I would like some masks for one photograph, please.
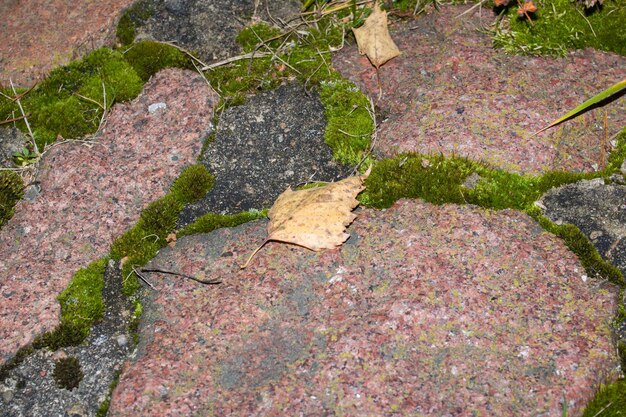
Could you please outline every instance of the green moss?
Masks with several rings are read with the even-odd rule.
[[[320,82],[320,98],[325,107],[327,122],[325,133],[325,141],[333,151],[334,158],[342,164],[357,165],[369,148],[374,127],[374,123],[369,111],[370,103],[367,97],[351,82],[335,77],[335,79]]]
[[[78,271],[74,276],[69,285],[57,298],[61,306],[61,317],[59,326],[53,331],[44,334],[38,337],[32,345],[36,348],[47,347],[54,350],[67,346],[79,345],[88,335],[93,324],[102,318],[105,310],[104,302],[102,296],[102,291],[104,284],[104,271],[109,258],[103,258]]]
[[[142,212],[140,220],[138,224],[148,235],[154,235],[163,240],[166,235],[174,230],[178,216],[183,207],[183,203],[176,199],[176,195],[170,194],[155,201],[147,206]]]
[[[134,70],[124,59],[120,53],[106,48],[101,48],[66,66],[57,68],[33,90],[21,99],[25,111],[29,114],[28,120],[31,125],[39,150],[43,149],[44,145],[54,142],[59,135],[66,139],[78,138],[96,131],[103,113],[104,97],[106,91],[106,107],[108,108],[115,102],[129,100],[137,96],[143,87],[143,83]],[[19,113],[15,104],[3,98],[0,101],[0,120]],[[24,121],[19,121],[15,125],[23,131],[27,130]]]
[[[508,13],[509,29],[497,31],[494,40],[494,45],[514,53],[564,55],[567,50],[591,47],[624,55],[626,51],[626,0],[606,0],[603,5],[592,10],[585,10],[578,4],[570,0],[536,0],[539,9],[535,14],[533,26],[524,18],[517,17],[516,6],[510,7]]]
[[[13,216],[15,204],[22,198],[24,191],[24,185],[20,176],[12,171],[0,171],[0,228]]]
[[[593,400],[589,402],[584,411],[583,417],[597,417],[595,416],[609,417],[626,416],[626,379],[622,379],[611,384],[602,386]]]
[[[116,34],[119,41],[122,45],[129,45],[135,40],[136,32],[136,26],[142,24],[153,15],[155,11],[154,6],[150,1],[145,0],[141,0],[136,2],[131,6],[125,10],[121,17],[117,27]]]
[[[268,212],[265,210],[261,211],[251,210],[251,211],[239,213],[234,215],[223,215],[212,213],[206,214],[200,217],[194,222],[185,227],[178,232],[179,236],[189,235],[201,233],[208,233],[219,228],[229,227],[233,227],[247,222],[266,217]]]
[[[186,69],[194,69],[193,65],[189,56],[172,46],[163,43],[151,41],[141,41],[133,45],[123,53],[126,60],[144,82],[159,71],[165,68],[176,67]]]
[[[384,208],[391,206],[397,200],[403,198],[421,198],[434,204],[453,203],[462,204],[466,202],[466,196],[461,186],[467,177],[478,169],[478,164],[463,158],[447,158],[440,156],[401,155],[393,159],[377,162],[365,183],[367,189],[358,197],[362,204],[369,207]]]
[[[543,215],[538,207],[531,207],[525,211],[532,217],[546,230],[562,238],[568,248],[577,255],[586,271],[590,276],[600,277],[622,287],[626,286],[626,282],[620,270],[610,263],[602,259],[593,245],[581,231],[576,226],[569,224],[557,225],[553,223]]]
[[[157,254],[159,250],[167,244],[166,239],[167,235],[175,230],[177,219],[185,203],[188,203],[202,197],[211,187],[214,179],[202,165],[192,165],[183,171],[179,177],[173,184],[168,194],[148,205],[142,212],[138,223],[114,241],[111,248],[111,257],[120,262],[123,258],[122,273],[124,294],[129,296],[135,293],[140,287],[139,280],[133,269],[144,265]]]
[[[261,51],[266,49],[259,44],[264,43],[271,48],[274,49],[280,47],[281,39],[270,40],[282,34],[280,29],[261,22],[247,27],[240,31],[236,38],[236,40],[242,47],[245,52],[251,52],[259,47]]]
[[[214,178],[209,172],[203,164],[196,164],[186,168],[177,179],[176,179],[171,188],[171,192],[175,197],[178,200],[185,203],[190,203],[203,197],[212,187],[214,183]]]
[[[79,360],[75,357],[66,357],[55,362],[53,373],[53,377],[59,387],[66,389],[70,391],[78,387],[84,376],[83,372],[82,372]]]

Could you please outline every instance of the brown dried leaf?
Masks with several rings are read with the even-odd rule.
[[[177,237],[176,233],[169,233],[166,238],[166,242],[167,242],[169,247],[175,247],[177,239]]]
[[[360,28],[352,28],[357,42],[359,52],[361,55],[365,54],[373,65],[378,68],[391,59],[400,55],[400,51],[389,34],[387,20],[387,12],[380,9],[378,2],[376,0],[373,13],[368,17]]]
[[[325,186],[311,189],[293,191],[289,188],[278,197],[268,214],[270,221],[268,227],[268,237],[258,249],[254,251],[242,268],[246,267],[254,255],[269,241],[276,241],[294,244],[315,251],[333,248],[342,244],[348,239],[349,234],[345,233],[345,228],[357,217],[352,211],[359,203],[356,197],[365,188],[363,182],[369,174],[369,169],[364,175],[351,177]]]

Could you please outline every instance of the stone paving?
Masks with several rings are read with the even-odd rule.
[[[144,311],[137,349],[128,357],[110,403],[109,416],[264,415],[321,415],[544,416],[579,415],[600,384],[621,376],[610,327],[618,300],[616,287],[588,278],[577,257],[555,236],[542,230],[528,215],[514,210],[492,211],[470,206],[435,206],[419,200],[401,200],[386,210],[361,209],[344,247],[317,253],[284,244],[268,243],[245,271],[238,267],[265,237],[266,220],[188,237],[161,251],[149,266],[222,282],[216,286],[205,286],[170,275],[153,273],[148,277],[156,289],[141,290]],[[54,146],[42,159],[38,183],[16,207],[16,214],[0,231],[0,362],[6,362],[36,336],[58,325],[59,306],[55,299],[77,269],[107,254],[112,240],[135,223],[143,206],[163,195],[182,169],[195,161],[211,131],[213,110],[218,98],[202,77],[194,72],[168,69],[152,77],[137,100],[114,107],[104,130],[89,147],[77,141]],[[383,116],[375,151],[381,157],[408,150],[469,156],[512,171],[536,173],[558,168],[590,172],[599,161],[597,113],[535,138],[530,133],[623,74],[625,58],[589,50],[573,53],[563,59],[510,57],[491,49],[487,38],[474,32],[480,21],[452,18],[468,7],[451,7],[393,27],[392,34],[405,54],[381,68],[383,95],[378,104]],[[65,353],[36,353],[23,365],[40,375],[24,387],[16,378],[22,367],[0,384],[0,407],[11,415],[45,415],[50,396],[16,403],[50,384],[49,362]],[[374,97],[379,93],[375,73],[353,46],[346,46],[332,60],[342,73]],[[250,120],[265,116],[251,97],[247,105],[222,114],[227,132],[216,135],[215,149],[223,149],[252,129]],[[313,123],[318,134],[323,124],[323,108],[314,103],[269,133],[267,149],[276,152],[289,131]],[[92,416],[106,394],[57,397],[54,411]],[[626,124],[623,99],[607,109],[611,133]],[[277,110],[299,100],[297,87],[285,95],[272,96]],[[621,243],[622,207],[617,205],[618,234],[589,236],[597,244],[606,235]],[[184,15],[181,2],[164,1],[165,13]],[[122,5],[100,11],[106,22],[115,22]],[[210,202],[197,212],[228,210]],[[13,74],[3,55],[1,77]],[[51,64],[43,58],[34,73],[47,70]],[[547,208],[565,189],[543,199]],[[285,174],[296,155],[277,167]],[[609,195],[623,196],[623,186],[615,185]],[[601,254],[615,261],[621,250]],[[237,180],[220,185],[223,194]],[[573,221],[555,211],[555,220]],[[597,69],[591,77],[584,74],[589,67]],[[269,172],[263,163],[253,169]],[[174,40],[187,47],[184,36]],[[150,104],[165,103],[150,111]]]

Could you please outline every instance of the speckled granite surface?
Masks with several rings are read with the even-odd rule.
[[[390,31],[402,54],[381,67],[380,74],[383,96],[377,103],[386,117],[381,125],[376,146],[377,153],[386,156],[408,151],[463,156],[488,162],[498,167],[521,173],[539,173],[552,170],[579,171],[592,171],[595,166],[601,166],[600,147],[604,133],[602,129],[603,112],[607,111],[609,126],[608,139],[626,125],[626,100],[622,99],[537,136],[533,133],[594,95],[623,79],[626,71],[626,57],[590,49],[572,52],[565,58],[511,56],[492,48],[490,36],[478,31],[493,21],[491,11],[484,11],[482,20],[477,14],[454,18],[468,7],[447,6],[439,13],[432,13],[412,21],[397,23]],[[379,95],[377,73],[365,57],[358,57],[356,46],[345,47],[332,60],[339,71],[374,98]]]
[[[103,1],[81,0],[1,0],[0,5],[0,15],[6,17],[0,20],[0,82],[7,86],[10,78],[18,85],[31,85],[56,66],[65,64],[75,58],[100,47],[114,42],[116,25],[122,10],[135,0],[111,0]]]
[[[178,240],[176,247],[163,250],[148,266],[223,281],[222,285],[206,287],[182,278],[152,273],[149,279],[160,291],[148,291],[138,353],[127,365],[113,396],[110,416],[341,415],[347,416],[384,415],[467,416],[560,416],[564,399],[571,415],[578,415],[600,381],[615,374],[617,362],[608,327],[615,304],[615,293],[582,279],[584,272],[575,256],[555,237],[543,231],[526,215],[513,211],[492,212],[468,206],[435,206],[417,200],[400,202],[385,211],[363,210],[349,230],[351,237],[342,248],[316,253],[286,244],[268,243],[244,271],[238,267],[266,235],[264,221]]]
[[[17,349],[30,343],[38,335],[58,325],[59,307],[56,296],[66,287],[74,272],[108,253],[113,240],[136,222],[143,207],[163,195],[185,166],[194,162],[208,133],[216,96],[199,75],[182,70],[164,70],[148,82],[142,94],[129,104],[118,105],[112,110],[103,134],[89,147],[77,142],[60,144],[48,151],[42,161],[41,174],[38,179],[41,191],[33,200],[21,200],[16,207],[16,214],[0,231],[0,298],[0,365],[14,355]],[[151,113],[147,106],[161,102],[168,107]]]

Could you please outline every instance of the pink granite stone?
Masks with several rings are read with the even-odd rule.
[[[440,13],[433,12],[414,21],[399,22],[392,26],[391,34],[403,54],[381,67],[379,72],[383,95],[380,100],[377,73],[366,57],[359,56],[355,45],[346,47],[334,57],[333,63],[343,76],[350,79],[375,100],[384,115],[375,147],[377,154],[392,156],[404,152],[430,153],[463,156],[487,162],[497,167],[520,173],[540,173],[552,170],[589,171],[602,166],[600,146],[626,126],[626,100],[617,100],[599,110],[592,111],[539,135],[532,134],[588,99],[624,78],[626,70],[626,57],[589,49],[572,52],[563,58],[512,56],[492,48],[491,38],[478,30],[494,21],[491,12],[454,18],[470,6],[444,6]],[[608,118],[608,133],[602,129],[604,111]]]
[[[194,162],[210,129],[213,108],[218,98],[201,76],[192,72],[171,69],[160,72],[147,83],[141,95],[132,102],[115,106],[101,135],[89,144],[69,142],[56,145],[47,151],[41,163],[39,178],[41,193],[33,200],[21,200],[16,207],[16,214],[0,231],[0,365],[13,356],[18,349],[31,343],[36,336],[55,327],[59,319],[59,305],[55,298],[68,284],[73,275],[78,269],[107,254],[113,240],[136,222],[143,207],[166,193],[172,182],[186,166]],[[167,107],[150,113],[148,105],[164,102]]]
[[[1,0],[0,5],[0,16],[5,16],[0,21],[0,83],[7,85],[10,78],[18,85],[26,86],[34,83],[56,66],[66,64],[70,61],[102,46],[114,44],[115,38],[115,31],[118,19],[123,9],[133,3],[133,0],[112,0],[102,1],[80,0]]]
[[[578,416],[601,382],[616,377],[618,365],[609,327],[616,304],[616,291],[584,278],[584,269],[560,239],[546,232],[524,213],[509,210],[496,212],[469,206],[436,206],[417,200],[404,200],[384,211],[364,210],[349,230],[351,237],[341,248],[316,253],[286,244],[269,242],[243,271],[239,266],[266,236],[266,221],[180,239],[174,248],[165,248],[148,266],[204,278],[222,280],[219,286],[206,286],[175,276],[153,273],[148,277],[158,291],[147,289],[137,358],[127,363],[112,399],[109,416],[297,416],[343,415],[352,416],[414,415],[429,416],[560,416],[566,400],[569,416]]]

